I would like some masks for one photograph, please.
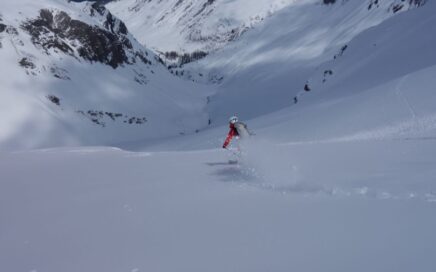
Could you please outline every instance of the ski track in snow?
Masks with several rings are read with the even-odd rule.
[[[401,88],[408,77],[408,75],[406,75],[400,80],[396,87],[396,93],[404,102],[411,115],[412,119],[416,120],[417,116],[415,112],[409,101],[403,94]]]
[[[346,137],[330,140],[269,145],[265,148],[257,149],[257,145],[266,143],[252,143],[245,152],[237,165],[231,165],[224,162],[220,163],[206,163],[209,165],[219,168],[212,173],[215,175],[220,176],[221,180],[242,188],[258,190],[263,190],[290,196],[297,194],[306,196],[323,195],[333,197],[363,197],[371,199],[386,200],[420,200],[434,203],[436,194],[434,190],[421,192],[409,191],[404,188],[396,188],[395,192],[388,188],[379,188],[368,186],[355,187],[351,186],[344,187],[339,183],[335,185],[334,176],[331,181],[325,184],[323,180],[312,181],[306,179],[306,173],[296,165],[284,161],[283,157],[277,155],[276,151],[282,147],[303,146],[309,146],[314,145],[316,151],[316,146],[334,144],[354,144],[358,145],[362,141],[371,145],[373,143],[382,143],[386,141],[379,138],[369,137]],[[402,142],[404,140],[421,142],[420,138],[409,138],[399,139],[397,138],[387,141],[401,148]],[[365,173],[367,182],[370,183],[372,178]],[[287,158],[298,162],[298,159],[291,156]],[[356,153],[357,164],[361,160]],[[356,178],[363,173],[354,173]],[[436,140],[436,138],[429,138],[429,140]],[[315,164],[313,171],[318,167]],[[293,153],[291,148],[288,153]],[[338,168],[331,171],[337,172]],[[316,153],[311,155],[316,157]],[[352,178],[348,181],[353,182]]]
[[[4,271],[18,271],[115,271],[233,271],[229,266],[239,266],[238,271],[266,271],[277,263],[285,272],[298,265],[303,272],[322,271],[369,271],[373,264],[397,264],[399,255],[413,256],[403,261],[411,266],[415,254],[424,244],[431,251],[424,255],[421,267],[431,267],[433,244],[433,214],[436,194],[430,192],[400,196],[388,191],[378,191],[370,187],[344,188],[334,182],[321,186],[305,182],[307,167],[295,165],[289,152],[302,154],[296,147],[260,146],[256,144],[247,148],[240,164],[229,166],[227,152],[215,149],[192,152],[127,152],[119,149],[100,147],[55,149],[38,151],[0,154],[0,162],[7,160],[9,165],[0,164],[4,179],[0,183],[0,203],[0,215],[7,216],[8,220],[1,220],[0,268],[10,268]],[[337,266],[351,247],[352,260],[346,269]],[[333,251],[321,266],[308,266],[315,256],[318,260]],[[362,255],[372,260],[356,266],[356,262]],[[303,153],[310,152],[309,157],[317,153],[307,144]],[[381,247],[384,253],[382,260],[378,251],[374,253],[371,249]],[[339,150],[339,157],[347,150]],[[296,265],[302,257],[303,263]]]
[[[222,181],[230,183],[235,186],[249,190],[257,190],[266,191],[292,196],[297,194],[309,197],[317,195],[321,195],[340,198],[347,197],[345,198],[363,197],[378,200],[418,200],[430,202],[436,202],[436,192],[429,192],[419,193],[406,191],[400,194],[389,192],[389,190],[380,190],[375,188],[365,187],[359,187],[348,189],[333,186],[333,187],[318,185],[309,185],[296,182],[289,177],[291,185],[275,184],[274,180],[269,180],[258,172],[256,168],[246,164],[235,166],[229,166],[225,163],[217,163],[215,166],[221,165],[223,168],[213,172],[213,175],[222,176]],[[297,171],[295,168],[288,173],[292,177],[292,171]]]

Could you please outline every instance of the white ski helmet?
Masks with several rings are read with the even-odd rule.
[[[229,123],[234,124],[237,122],[238,122],[238,117],[237,116],[233,116],[229,118]]]

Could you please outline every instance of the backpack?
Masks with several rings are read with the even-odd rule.
[[[247,126],[247,125],[239,121],[235,123],[234,126],[238,133],[241,138],[242,139],[247,138],[252,134],[248,131]]]

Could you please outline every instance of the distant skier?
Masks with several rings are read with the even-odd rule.
[[[249,138],[248,137],[253,134],[249,132],[247,128],[247,125],[239,121],[237,116],[231,116],[229,120],[229,126],[230,130],[227,136],[223,145],[223,149],[224,147],[226,149],[234,137],[243,139]]]

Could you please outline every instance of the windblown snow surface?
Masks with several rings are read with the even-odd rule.
[[[299,91],[293,90],[286,107],[276,102],[269,104],[260,87],[253,91],[260,95],[247,98],[246,81],[236,82],[236,76],[248,72],[258,76],[258,82],[269,82],[259,72],[259,66],[228,72],[231,79],[218,87],[209,110],[217,124],[197,133],[153,141],[125,141],[113,147],[70,147],[0,152],[0,271],[76,272],[81,271],[135,272],[146,271],[247,271],[336,271],[405,271],[433,272],[436,268],[436,155],[436,53],[436,2],[428,1],[424,6],[399,14],[350,37],[345,51],[334,59],[316,60],[318,66],[304,69],[313,90],[298,95],[298,104],[293,104],[292,98]],[[228,128],[222,122],[232,109],[226,95],[231,93],[237,101],[246,101],[241,108],[241,117],[257,135],[239,144],[243,151],[238,164],[228,164],[236,155],[220,148]],[[285,65],[278,60],[265,68],[271,73]],[[336,1],[345,5],[362,1]],[[207,65],[207,59],[196,66]],[[211,56],[210,65],[218,58]],[[246,39],[254,39],[248,31]],[[225,49],[219,54],[228,54]]]

